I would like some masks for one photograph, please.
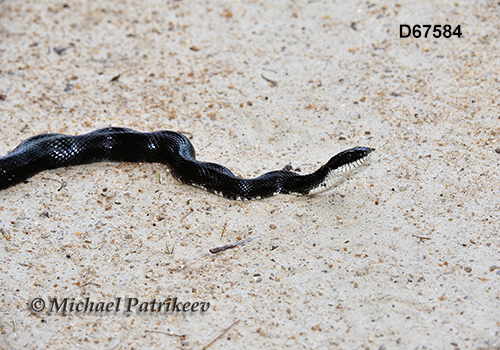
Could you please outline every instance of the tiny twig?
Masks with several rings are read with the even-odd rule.
[[[60,187],[56,190],[59,191],[60,191],[67,186],[67,182],[63,180],[60,180],[52,178],[42,177],[42,179],[47,180],[55,181],[59,183],[60,185]]]
[[[187,336],[183,334],[167,333],[169,332],[167,332],[155,330],[147,330],[144,332],[154,333],[158,333],[167,335],[172,336],[174,336],[184,338]]]
[[[226,223],[225,222],[221,232],[221,238],[222,238],[226,230],[227,222]]]
[[[182,217],[180,221],[182,222],[186,217],[194,212],[194,209],[192,208],[190,208],[190,212],[189,212]],[[187,204],[189,205],[190,203],[188,202]]]
[[[274,87],[278,86],[278,82],[270,79],[266,77],[262,74],[261,73],[261,77],[265,80],[270,83],[272,87]]]
[[[217,337],[210,343],[201,349],[204,350],[205,350],[213,344],[219,339],[223,337],[225,333],[240,321],[241,320],[236,320],[232,325],[227,328]]]
[[[170,250],[167,242],[166,244],[166,248],[167,254],[172,255],[174,251],[174,246],[170,252]]]
[[[102,287],[101,285],[93,282],[87,282],[80,286],[80,288],[82,288],[88,285],[94,285],[100,288]]]
[[[276,74],[277,72],[277,71],[272,69],[266,68],[262,68],[263,70],[272,72]]]
[[[221,252],[230,249],[232,249],[240,245],[244,245],[244,244],[253,240],[257,238],[260,238],[260,236],[256,236],[258,237],[253,237],[234,243],[233,243],[219,247],[213,248],[209,250],[212,254],[220,253]]]
[[[414,235],[411,236],[418,238],[422,240],[430,240],[431,238],[429,237]]]

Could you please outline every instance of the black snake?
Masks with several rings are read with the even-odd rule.
[[[143,162],[162,163],[169,167],[173,176],[183,183],[199,187],[230,199],[250,200],[267,197],[278,194],[293,194],[310,195],[324,191],[338,184],[353,171],[364,164],[374,149],[367,147],[357,147],[346,150],[332,157],[327,163],[311,174],[301,175],[287,169],[272,171],[252,179],[245,179],[237,177],[227,168],[218,164],[196,161],[194,148],[189,140],[182,134],[171,131],[160,131],[144,133],[124,128],[109,127],[78,136],[71,136],[60,134],[44,134],[31,137],[24,141],[10,153],[0,159],[0,190],[15,185],[44,170],[103,161]]]

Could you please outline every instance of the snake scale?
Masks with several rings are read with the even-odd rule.
[[[41,134],[27,139],[6,156],[0,158],[0,190],[15,185],[44,170],[103,161],[163,163],[169,167],[172,175],[183,183],[196,186],[230,199],[245,200],[259,199],[278,194],[290,194],[311,195],[327,190],[343,181],[347,176],[366,162],[374,149],[369,147],[355,147],[339,153],[331,158],[328,162],[313,173],[302,175],[286,169],[268,172],[256,178],[246,179],[237,177],[226,167],[213,163],[196,161],[194,148],[189,140],[182,134],[174,131],[139,132],[126,128],[111,127],[76,136],[58,134]]]

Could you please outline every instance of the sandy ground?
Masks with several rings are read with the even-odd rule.
[[[332,191],[311,197],[280,196],[258,201],[234,202],[176,182],[160,164],[96,164],[47,171],[0,193],[0,314],[1,348],[118,349],[146,348],[219,349],[285,348],[300,349],[500,349],[499,173],[500,5],[493,1],[424,1],[416,5],[411,2],[274,1],[272,6],[256,1],[3,1],[0,6],[0,155],[5,155],[27,137],[46,132],[80,134],[108,126],[121,126],[143,131],[167,129],[188,132],[200,159],[224,164],[241,176],[250,177],[291,164],[309,173],[341,150],[360,145],[377,148],[368,166]],[[399,38],[399,24],[461,25],[461,38]],[[150,311],[151,303],[169,301],[210,306],[205,310]],[[208,249],[260,235],[246,245],[214,255]],[[71,311],[70,307],[87,300],[111,312]],[[48,312],[51,298],[67,303],[67,311]],[[29,306],[35,298],[42,298],[47,306],[39,313]],[[124,314],[125,303],[137,300],[137,306]],[[119,297],[120,311],[114,312]]]

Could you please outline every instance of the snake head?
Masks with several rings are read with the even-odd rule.
[[[319,178],[306,194],[310,195],[322,192],[336,186],[357,169],[366,163],[374,149],[369,147],[359,147],[359,146],[341,152],[334,156],[322,167],[312,174]]]
[[[375,148],[366,147],[362,147],[358,146],[341,152],[334,156],[330,160],[326,165],[332,170],[343,168],[347,171],[351,168],[356,169],[367,161],[372,152],[375,151]]]

